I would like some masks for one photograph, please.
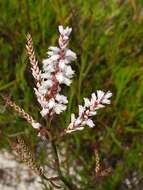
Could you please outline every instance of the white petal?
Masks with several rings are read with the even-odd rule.
[[[56,114],[60,114],[62,112],[66,110],[66,105],[60,104],[56,104],[54,108],[54,110]]]
[[[62,36],[62,42],[63,40],[65,41],[63,42],[68,41],[69,37],[64,34],[63,38]],[[63,43],[63,45],[64,45],[64,44]]]
[[[60,50],[61,49],[55,46],[51,46],[50,45],[49,50],[56,52],[59,52]]]
[[[58,29],[60,33],[60,34],[64,34],[64,29],[62,25],[59,25]]]
[[[37,129],[41,128],[41,124],[36,122],[33,122],[32,125],[33,128]]]
[[[79,116],[75,121],[75,126],[77,126],[81,124],[82,122],[81,118]]]
[[[63,95],[57,94],[56,96],[56,100],[60,103],[67,104],[68,102],[67,97]]]
[[[55,54],[51,56],[50,59],[50,60],[55,61],[57,61],[60,57],[60,55],[59,54]]]
[[[55,106],[55,100],[53,98],[49,100],[51,101],[48,102],[48,108],[51,109]]]
[[[79,108],[79,116],[81,116],[85,110],[86,109],[82,106],[80,105],[78,106]]]
[[[48,102],[40,99],[40,103],[43,108],[47,109],[48,108],[47,103]]]
[[[46,88],[42,86],[40,86],[38,90],[40,94],[45,95],[47,91],[47,88]]]
[[[49,59],[45,59],[41,62],[45,65],[48,65],[52,63],[52,60],[48,58]]]
[[[72,30],[72,28],[66,27],[65,31],[65,35],[69,36]]]
[[[95,111],[90,111],[89,114],[89,116],[93,116],[97,114],[97,112]]]
[[[79,128],[72,129],[68,129],[67,128],[66,133],[71,133],[76,131],[80,131],[84,129],[84,127],[77,127]]]
[[[84,98],[85,107],[89,107],[91,104],[91,103],[88,98]]]
[[[69,85],[73,82],[71,80],[65,77],[64,78],[63,83],[67,85],[67,86],[71,86]]]
[[[111,102],[111,101],[107,99],[103,99],[102,102],[104,104],[110,104]]]
[[[41,93],[36,89],[38,88],[34,88],[34,91],[37,97],[41,97],[42,96]]]
[[[58,28],[61,35],[69,36],[72,30],[72,28],[66,27],[65,30],[61,24],[59,27],[60,28]]]
[[[56,74],[56,78],[59,82],[60,84],[64,82],[64,77],[62,72],[60,72]]]
[[[48,56],[57,55],[55,54],[58,54],[53,51],[49,51],[47,52]]]
[[[40,112],[43,117],[47,115],[49,113],[49,109],[47,109],[43,108],[41,112]]]
[[[42,79],[51,79],[51,74],[47,72],[45,72],[40,75]]]
[[[96,126],[95,125],[91,119],[89,119],[86,121],[86,125],[87,125],[92,128],[92,127]]]
[[[85,128],[81,126],[82,127],[77,127],[76,130],[83,130]]]
[[[64,70],[62,69],[64,69],[66,65],[65,66],[65,61],[64,60],[60,60],[59,65],[60,69]]]
[[[62,72],[60,72],[56,74],[56,78],[60,84],[66,84],[67,86],[71,86],[70,85],[72,81],[68,78],[64,76]]]
[[[66,76],[70,78],[73,76],[74,72],[71,67],[72,66],[65,66],[65,67],[64,71]]]
[[[112,93],[110,91],[108,92],[104,95],[104,99],[109,99],[112,95]]]
[[[100,104],[99,104],[94,108],[95,110],[105,107],[104,105]]]
[[[75,58],[77,58],[75,53],[69,49],[67,49],[65,53],[65,58],[69,61],[73,61],[77,59]]]
[[[93,92],[91,96],[93,101],[96,101],[97,99],[95,92],[94,94]]]
[[[51,73],[55,71],[55,63],[51,63],[50,65],[43,65],[43,71],[44,69],[45,73],[49,73],[47,74],[51,75]]]
[[[97,98],[99,102],[103,97],[105,93],[103,91],[99,90],[97,90]]]
[[[60,50],[60,48],[56,47],[49,47],[49,51],[46,53],[50,56],[59,54]]]
[[[51,87],[52,85],[52,81],[51,80],[47,80],[42,82],[42,86],[46,88],[47,89]]]

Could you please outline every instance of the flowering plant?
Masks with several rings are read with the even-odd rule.
[[[39,68],[37,59],[36,59],[31,35],[29,33],[27,36],[27,42],[26,47],[30,62],[32,74],[35,80],[35,86],[34,91],[41,108],[40,112],[42,117],[49,123],[51,122],[55,114],[59,114],[66,110],[68,101],[67,97],[61,94],[62,85],[70,86],[71,85],[74,72],[70,64],[71,62],[76,60],[77,57],[75,53],[71,50],[68,47],[70,36],[72,29],[68,27],[59,26],[59,32],[58,47],[50,46],[47,53],[48,57],[42,61],[42,70]],[[84,98],[84,106],[78,105],[79,111],[77,118],[76,119],[75,114],[71,114],[71,121],[68,126],[63,133],[64,135],[78,131],[83,130],[86,125],[92,128],[95,125],[91,117],[97,114],[98,109],[103,108],[106,104],[110,104],[110,99],[112,95],[111,91],[104,92],[100,90],[97,90],[96,93],[92,93],[91,98],[92,99]],[[3,96],[3,97],[7,104],[15,109],[27,122],[31,124],[34,129],[38,131],[38,136],[51,142],[54,151],[55,159],[56,163],[57,161],[56,167],[58,171],[58,176],[64,183],[69,189],[75,189],[75,186],[68,181],[63,175],[61,170],[56,146],[55,141],[52,134],[51,128],[44,127],[43,125],[38,122],[31,116],[13,102],[7,97]],[[47,178],[38,166],[35,170],[42,177],[47,180],[54,185],[53,180],[56,178]],[[23,147],[23,141],[19,140],[18,142],[22,143],[21,147]],[[34,163],[32,162],[30,166]]]

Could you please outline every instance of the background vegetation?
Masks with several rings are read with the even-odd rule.
[[[67,150],[67,155],[68,163],[72,163],[76,159],[76,164],[83,167],[83,170],[77,171],[76,175],[80,177],[80,184],[82,188],[87,190],[128,189],[124,183],[126,178],[132,179],[135,171],[139,182],[137,185],[133,182],[132,189],[140,190],[142,186],[143,166],[143,2],[138,0],[130,0],[126,1],[118,0],[90,0],[86,1],[80,0],[20,0],[5,0],[0,2],[0,10],[1,14],[0,25],[0,93],[7,93],[30,114],[41,121],[39,112],[40,108],[33,93],[33,79],[31,74],[29,61],[25,49],[26,35],[29,31],[33,37],[36,52],[40,65],[42,59],[46,57],[46,52],[49,45],[56,45],[58,36],[57,27],[60,24],[73,27],[72,38],[70,42],[70,46],[78,55],[78,60],[72,66],[76,72],[72,87],[64,89],[68,97],[69,101],[68,111],[62,114],[62,116],[54,119],[53,126],[57,135],[68,125],[71,112],[76,112],[78,104],[82,103],[83,97],[88,96],[94,91],[98,89],[113,91],[112,104],[101,110],[94,120],[97,126],[93,129],[87,129],[81,132],[71,135],[64,139],[60,140],[59,149],[62,143]],[[22,133],[30,139],[29,142],[34,148],[38,142],[36,135],[35,130],[14,113],[6,109],[4,103],[1,99],[0,104],[0,148],[8,148],[8,143],[4,135],[15,136]],[[94,152],[95,146],[98,150],[101,158],[101,164],[103,168],[112,167],[112,172],[109,176],[97,179],[94,172],[95,166],[95,157]],[[39,155],[42,163],[44,162],[44,152]]]

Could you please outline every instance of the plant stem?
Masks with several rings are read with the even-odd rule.
[[[56,145],[54,140],[53,138],[51,142],[54,154],[54,156],[56,163],[57,170],[59,175],[59,177],[68,188],[70,190],[76,190],[77,189],[74,184],[73,184],[70,182],[64,177],[60,168],[60,164],[58,154]]]
[[[60,167],[60,163],[57,149],[55,141],[55,138],[53,138],[52,131],[50,125],[51,127],[51,120],[49,123],[48,120],[46,120],[47,125],[49,130],[47,130],[47,136],[45,133],[45,137],[48,142],[50,139],[53,151],[53,154],[56,165],[56,168],[60,179],[66,186],[69,190],[78,190],[77,186],[76,188],[75,186],[72,182],[68,181],[63,175]]]

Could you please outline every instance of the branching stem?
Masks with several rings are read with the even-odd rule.
[[[55,142],[55,138],[53,138],[53,137],[50,125],[51,125],[51,121],[49,124],[47,120],[46,118],[46,120],[48,127],[48,133],[49,134],[45,135],[46,140],[51,141],[52,148],[53,150],[53,154],[56,166],[57,172],[58,172],[58,176],[60,179],[65,185],[69,190],[78,190],[77,186],[76,188],[75,185],[73,183],[66,179],[62,173],[60,166],[60,163],[58,154],[57,147]]]

